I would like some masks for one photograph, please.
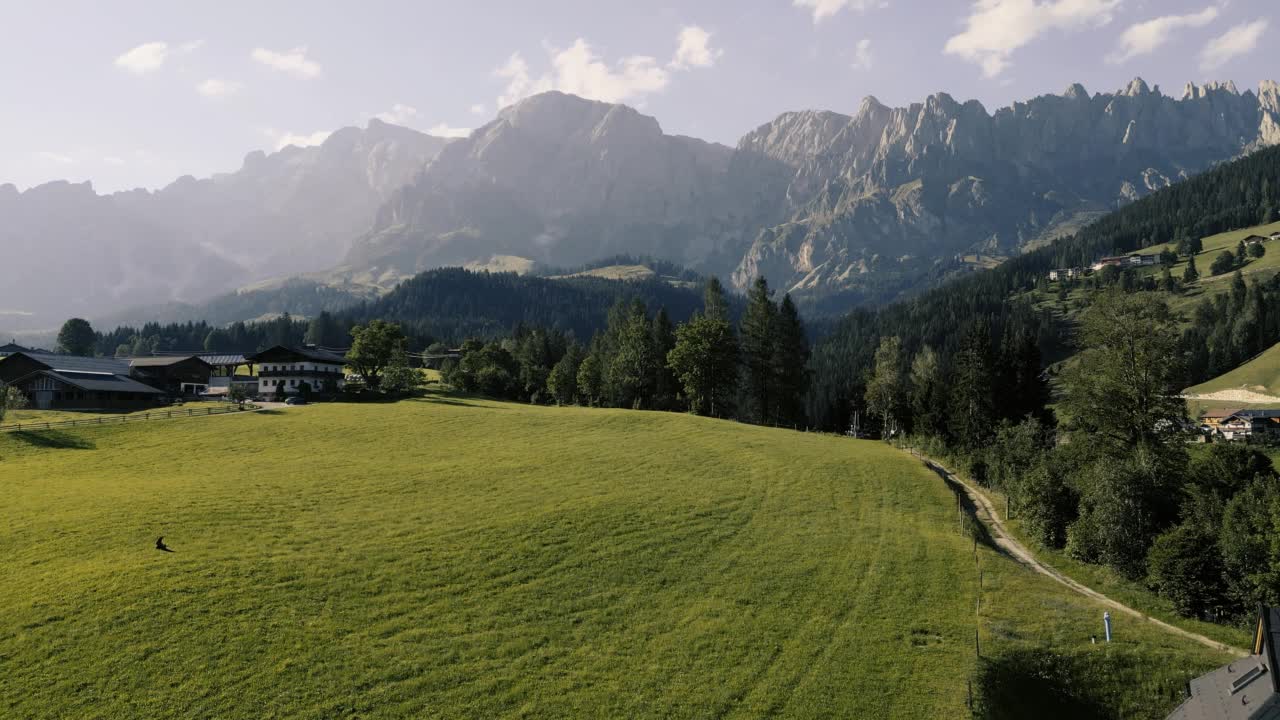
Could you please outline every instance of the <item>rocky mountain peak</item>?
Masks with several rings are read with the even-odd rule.
[[[1122,90],[1117,94],[1129,97],[1139,97],[1151,94],[1151,90],[1145,81],[1140,77],[1135,77],[1128,85],[1125,89]]]
[[[1082,99],[1086,100],[1090,97],[1088,92],[1082,84],[1078,83],[1073,83],[1063,92],[1063,97],[1070,99]]]

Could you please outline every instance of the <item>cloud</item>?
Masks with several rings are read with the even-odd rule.
[[[257,62],[278,71],[285,72],[306,79],[318,77],[321,73],[322,68],[318,63],[306,57],[307,47],[298,47],[285,52],[278,52],[258,47],[251,52],[251,58]]]
[[[1159,17],[1130,26],[1121,35],[1118,49],[1106,59],[1111,63],[1122,63],[1140,55],[1150,54],[1167,42],[1175,31],[1184,28],[1198,28],[1207,25],[1216,19],[1221,11],[1218,6],[1210,6],[1199,12],[1182,15],[1172,15]]]
[[[374,117],[387,123],[404,126],[408,126],[420,115],[416,108],[400,103],[395,103],[390,110],[375,114]]]
[[[269,128],[262,131],[274,141],[274,149],[278,151],[290,145],[301,147],[320,145],[332,134],[328,131],[318,131],[308,134],[301,134],[285,131],[279,131]]]
[[[47,151],[39,151],[34,153],[35,157],[40,160],[49,163],[63,165],[73,164],[77,161],[73,157],[65,154]]]
[[[586,98],[612,103],[641,100],[647,95],[665,89],[670,82],[672,73],[712,66],[723,53],[710,45],[710,34],[698,26],[684,26],[679,32],[677,49],[671,60],[664,66],[654,57],[646,55],[627,56],[610,65],[600,57],[585,39],[579,38],[566,49],[547,47],[551,69],[535,77],[531,72],[529,64],[519,52],[514,53],[493,74],[507,83],[497,99],[497,107],[503,108],[532,95],[551,90],[557,90]],[[484,106],[473,106],[473,112],[479,115]]]
[[[674,57],[668,65],[673,70],[683,70],[695,67],[700,68],[711,67],[723,55],[723,51],[719,49],[713,49],[710,45],[710,33],[700,27],[691,25],[681,28],[678,37],[678,46]]]
[[[445,123],[439,123],[427,130],[428,134],[439,137],[454,138],[460,138],[469,136],[473,130],[472,128],[466,128],[452,127]]]
[[[124,159],[117,156],[103,156],[102,161],[105,165],[116,166],[122,166],[127,163]]]
[[[201,48],[206,42],[202,39],[192,40],[179,46],[179,51],[183,53],[191,53]]]
[[[487,109],[486,105],[482,103],[474,104],[470,107],[470,112],[475,115],[484,115]]]
[[[157,41],[136,46],[115,58],[114,64],[118,67],[136,74],[143,74],[155,71],[163,65],[168,54],[168,43]]]
[[[1121,0],[1048,0],[1044,2],[1033,0],[975,0],[967,17],[965,30],[947,41],[943,51],[980,65],[986,78],[995,78],[1009,67],[1011,54],[1046,32],[1053,30],[1069,31],[1089,26],[1104,26],[1113,20],[1112,12],[1119,6]]]
[[[210,98],[220,98],[232,95],[238,92],[242,87],[241,83],[233,81],[228,81],[216,78],[210,78],[197,85],[197,91],[203,96]]]
[[[818,23],[825,19],[834,15],[846,8],[859,12],[864,12],[873,8],[881,8],[889,6],[887,0],[792,0],[793,6],[809,9],[812,13],[814,24]]]
[[[1212,70],[1237,57],[1251,52],[1267,29],[1269,21],[1263,17],[1250,23],[1244,23],[1234,26],[1221,35],[1210,40],[1200,54],[1200,64],[1202,71]]]
[[[870,70],[873,65],[873,57],[871,49],[871,41],[868,37],[857,42],[854,53],[854,61],[852,64],[853,69],[863,71]]]

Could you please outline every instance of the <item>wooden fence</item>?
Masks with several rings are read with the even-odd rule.
[[[199,408],[169,409],[115,416],[99,416],[91,418],[48,422],[34,421],[12,424],[0,425],[0,432],[48,430],[85,426],[108,425],[189,417],[198,417],[246,412],[258,409],[256,405],[246,405],[242,407],[237,405]]]

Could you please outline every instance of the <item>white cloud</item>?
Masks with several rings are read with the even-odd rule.
[[[127,163],[124,159],[117,156],[106,156],[102,158],[102,162],[107,165],[114,166],[122,166]]]
[[[302,134],[285,131],[279,131],[269,128],[262,131],[274,141],[274,150],[280,150],[291,145],[301,147],[313,146],[322,144],[331,133],[327,131],[318,131],[308,134]]]
[[[220,98],[232,95],[236,93],[242,88],[242,84],[238,82],[224,80],[216,78],[210,78],[196,86],[197,91],[203,96],[211,98]]]
[[[291,74],[303,78],[311,79],[320,76],[322,68],[318,63],[306,57],[307,48],[303,47],[298,47],[285,52],[278,52],[262,48],[255,48],[251,53],[252,59],[257,62],[273,69]]]
[[[487,109],[486,105],[482,103],[474,104],[470,107],[470,112],[475,115],[484,115]]]
[[[1269,21],[1265,18],[1237,25],[1221,35],[1210,40],[1200,54],[1200,64],[1203,71],[1212,70],[1237,57],[1251,52],[1267,29]]]
[[[416,108],[400,103],[395,103],[390,110],[379,113],[373,116],[387,123],[404,126],[408,126],[420,115]]]
[[[678,46],[674,57],[667,67],[677,70],[683,70],[695,67],[700,68],[711,67],[723,54],[723,50],[713,49],[710,45],[710,33],[698,26],[684,26],[680,31],[678,37]]]
[[[467,128],[452,127],[445,123],[439,123],[427,130],[428,134],[439,137],[454,138],[460,138],[469,136],[473,129]]]
[[[163,64],[168,54],[168,43],[156,41],[136,46],[115,58],[114,64],[118,67],[136,74],[145,74],[159,69]]]
[[[853,69],[863,71],[870,70],[873,65],[873,57],[871,49],[871,40],[868,38],[864,38],[857,43],[854,53],[854,60],[852,64]]]
[[[61,165],[73,164],[77,161],[73,157],[65,154],[47,151],[39,151],[34,153],[35,157],[44,162]]]
[[[793,0],[792,5],[809,9],[812,13],[814,23],[818,23],[825,19],[834,15],[846,8],[859,12],[864,12],[869,9],[887,7],[887,0]]]
[[[1113,20],[1112,12],[1119,6],[1121,0],[1047,0],[1041,3],[1034,0],[974,0],[964,31],[950,38],[946,43],[944,51],[980,65],[985,77],[993,79],[1009,67],[1011,54],[1044,33],[1053,30],[1069,31],[1091,26],[1104,26]]]
[[[503,108],[537,93],[556,90],[606,102],[643,101],[644,96],[667,88],[673,72],[712,66],[723,52],[710,46],[710,33],[696,26],[686,26],[679,31],[677,50],[665,68],[654,56],[636,55],[625,57],[612,64],[605,62],[583,37],[577,39],[566,49],[547,47],[551,69],[535,77],[531,72],[529,64],[519,52],[514,53],[493,74],[507,82],[497,101],[497,107]],[[481,114],[484,108],[480,105],[472,108],[473,113]]]
[[[1122,63],[1135,57],[1152,53],[1167,42],[1175,31],[1184,28],[1198,28],[1207,25],[1216,19],[1221,11],[1218,6],[1210,6],[1197,13],[1164,16],[1132,25],[1121,34],[1119,47],[1107,60],[1112,63]]]

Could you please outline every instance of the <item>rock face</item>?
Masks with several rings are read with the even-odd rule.
[[[854,300],[886,299],[917,285],[961,253],[1006,254],[1221,161],[1280,140],[1280,87],[1273,82],[1241,95],[1231,84],[1189,85],[1181,98],[1171,98],[1137,78],[1117,93],[1091,95],[1079,85],[990,113],[976,100],[962,103],[941,92],[907,108],[890,108],[868,97],[853,116],[817,111],[788,112],[742,138],[735,149],[663,134],[656,121],[627,108],[554,93],[535,96],[505,110],[496,120],[440,153],[419,178],[380,210],[374,229],[355,243],[346,265],[385,281],[435,266],[479,261],[500,253],[567,267],[616,253],[649,254],[729,276],[741,288],[762,273],[776,286],[813,294],[850,293]]]
[[[379,211],[374,229],[354,245],[346,264],[384,281],[442,265],[460,265],[498,255],[511,255],[567,266],[618,253],[649,254],[689,264],[703,264],[710,258],[729,257],[749,241],[745,226],[734,214],[743,203],[732,194],[731,169],[736,153],[730,148],[689,138],[664,135],[656,121],[626,106],[605,104],[555,92],[535,96],[503,110],[495,120],[443,150],[424,172]]]
[[[797,290],[896,292],[931,271],[937,260],[966,252],[1011,253],[1082,214],[1109,209],[1158,189],[1214,163],[1280,140],[1277,85],[1265,83],[1258,93],[1238,93],[1233,85],[1188,86],[1181,99],[1172,99],[1137,78],[1121,92],[1091,96],[1078,84],[1058,96],[1044,96],[988,114],[978,102],[959,103],[942,93],[907,108],[887,108],[869,97],[854,117],[823,113],[789,113],[745,136],[738,151],[765,154],[795,171],[786,190],[786,221],[759,233],[734,271],[734,284],[741,286],[760,273]]]
[[[94,316],[109,309],[174,300],[200,300],[265,277],[331,268],[341,260],[353,238],[368,230],[380,207],[446,145],[446,140],[373,120],[366,129],[350,127],[335,132],[320,146],[302,148],[291,146],[273,154],[249,153],[239,171],[200,180],[186,176],[155,192],[140,190],[98,196],[89,184],[51,183],[20,193],[11,185],[0,187],[0,243],[9,259],[0,268],[4,288],[0,312],[31,314],[0,316],[3,328],[46,327],[71,315]]]

